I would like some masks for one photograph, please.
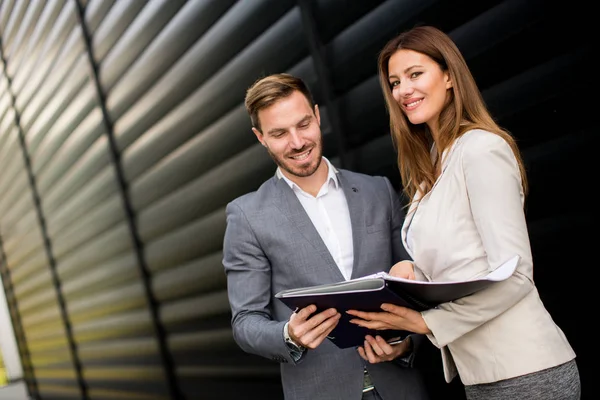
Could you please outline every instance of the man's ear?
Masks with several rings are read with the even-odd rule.
[[[317,104],[315,104],[314,108],[314,112],[319,126],[320,126],[320,115],[319,108]]]
[[[258,128],[252,127],[252,130],[255,135],[260,143],[265,147],[266,147],[266,143],[265,145],[263,134],[257,129]]]

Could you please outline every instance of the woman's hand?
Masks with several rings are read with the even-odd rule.
[[[384,312],[366,312],[354,310],[348,310],[347,313],[358,318],[351,319],[350,322],[366,328],[378,330],[405,330],[411,332],[423,334],[431,333],[424,320],[420,312],[408,308],[385,303],[380,306]]]
[[[358,347],[359,354],[364,360],[369,362],[372,364],[390,361],[405,354],[411,347],[411,338],[408,337],[398,344],[391,345],[385,341],[382,337],[378,335],[374,338],[367,334],[364,344],[364,347]]]
[[[389,275],[406,279],[415,280],[414,265],[411,261],[405,260],[406,261],[401,261],[395,264],[389,271]]]

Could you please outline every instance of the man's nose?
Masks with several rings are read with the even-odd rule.
[[[294,149],[301,149],[304,145],[304,140],[298,132],[294,130],[294,131],[290,132],[290,147]]]

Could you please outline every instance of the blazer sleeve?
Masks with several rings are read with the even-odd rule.
[[[259,243],[251,226],[242,209],[236,203],[229,203],[226,209],[227,223],[223,247],[223,264],[227,278],[227,286],[229,301],[232,313],[232,327],[234,339],[242,350],[281,362],[296,363],[291,353],[285,344],[283,330],[286,321],[273,321],[271,313],[272,292],[271,287],[271,266]]]
[[[508,143],[499,136],[491,134],[484,134],[473,137],[462,146],[462,167],[473,218],[487,256],[490,272],[516,254],[521,257],[515,273],[509,278],[474,294],[455,301],[442,304],[438,308],[422,312],[423,317],[432,334],[428,335],[433,344],[441,348],[501,314],[519,302],[534,288],[532,259],[529,239],[523,207],[524,196],[518,164]]]

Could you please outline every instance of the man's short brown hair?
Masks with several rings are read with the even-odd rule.
[[[279,100],[288,97],[295,91],[301,92],[307,99],[312,109],[314,109],[315,104],[311,93],[305,83],[300,79],[289,74],[282,73],[280,74],[275,74],[265,77],[259,79],[247,90],[245,100],[245,107],[251,119],[253,127],[261,132],[260,122],[258,116],[259,111],[270,106]]]

